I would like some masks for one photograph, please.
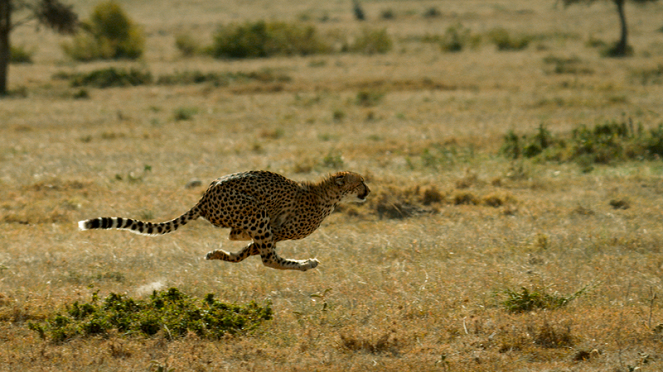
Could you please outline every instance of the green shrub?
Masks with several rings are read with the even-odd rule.
[[[507,298],[501,302],[508,312],[522,312],[531,311],[537,309],[557,309],[565,306],[588,290],[589,286],[586,286],[568,296],[563,296],[558,293],[549,294],[542,290],[533,290],[531,291],[524,287],[521,287],[520,291],[513,290],[507,288],[502,292]]]
[[[263,321],[272,319],[273,312],[268,302],[264,307],[252,301],[245,305],[226,304],[215,299],[213,294],[206,295],[204,299],[197,299],[186,295],[174,287],[160,292],[154,291],[148,300],[135,300],[124,295],[112,293],[101,302],[94,293],[90,302],[84,303],[75,302],[67,306],[64,312],[53,313],[44,323],[28,323],[28,327],[36,332],[43,338],[49,338],[54,342],[62,342],[77,336],[105,335],[113,329],[123,335],[130,336],[138,335],[151,336],[161,331],[170,339],[180,338],[191,332],[208,339],[219,339],[228,333],[232,334],[250,331],[259,326]]]
[[[84,61],[99,59],[137,59],[143,54],[145,40],[142,29],[132,22],[118,3],[114,1],[109,1],[98,4],[94,9],[90,19],[82,22],[81,27],[84,32],[77,35],[71,43],[65,43],[61,46],[66,54],[75,60]]]
[[[663,157],[663,124],[646,132],[641,123],[635,129],[634,124],[630,121],[608,121],[602,124],[598,124],[591,128],[583,125],[576,128],[567,136],[553,136],[542,124],[534,136],[525,135],[519,136],[510,130],[505,137],[500,153],[508,158],[515,159],[522,157],[565,162],[577,162],[584,171],[590,171],[593,164],[604,164],[631,159],[653,159]]]
[[[431,7],[424,11],[423,16],[425,18],[434,18],[439,17],[443,14],[439,11],[439,9],[435,7]]]
[[[551,55],[544,58],[543,61],[545,64],[554,66],[552,72],[558,74],[592,74],[593,70],[590,68],[582,66],[581,61],[578,57],[559,57]]]
[[[392,20],[396,18],[396,16],[395,12],[391,9],[386,9],[381,11],[381,18],[385,20]]]
[[[160,85],[186,85],[193,84],[210,83],[215,86],[224,86],[228,85],[231,78],[228,74],[224,74],[212,72],[204,73],[198,70],[186,71],[176,72],[172,74],[162,75],[157,79],[156,83]]]
[[[522,35],[515,37],[511,35],[506,29],[502,28],[496,28],[489,32],[488,36],[491,41],[496,45],[498,50],[503,51],[521,50],[527,47],[530,42],[532,38],[526,35]]]
[[[240,24],[232,24],[219,27],[213,36],[214,41],[210,49],[211,55],[217,58],[259,58],[277,55],[306,55],[331,52],[331,48],[318,35],[316,29],[312,26],[301,25],[294,23],[257,21]]]
[[[66,76],[70,81],[71,86],[75,87],[86,86],[101,88],[131,86],[146,85],[152,83],[152,76],[150,72],[132,68],[129,70],[111,67],[105,69],[95,70],[88,73],[80,73]],[[60,73],[57,77],[65,77],[66,74]]]
[[[179,107],[174,110],[174,114],[173,116],[176,121],[192,120],[190,119],[192,119],[194,115],[198,113],[198,109],[194,107]]]
[[[175,38],[175,43],[176,47],[180,52],[183,55],[181,56],[190,57],[199,53],[200,53],[202,49],[199,42],[188,33],[180,33]]]
[[[440,41],[440,48],[445,52],[459,52],[464,49],[467,45],[472,43],[476,44],[477,39],[470,36],[470,29],[464,27],[460,24],[449,27]]]
[[[375,54],[377,53],[382,54],[386,53],[392,49],[393,43],[391,38],[386,31],[386,29],[375,30],[375,29],[364,28],[359,36],[355,38],[354,42],[350,45],[346,45],[343,49],[351,52],[367,54]]]
[[[32,58],[34,51],[27,50],[24,46],[10,46],[10,62],[16,64],[20,63],[27,64],[32,63]]]
[[[381,101],[384,96],[384,93],[378,91],[372,90],[360,90],[356,96],[355,103],[360,106],[368,107],[372,107],[377,105]]]

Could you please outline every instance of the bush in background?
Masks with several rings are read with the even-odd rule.
[[[10,63],[23,63],[27,64],[32,63],[32,57],[35,51],[28,50],[22,46],[10,46]]]
[[[375,54],[377,53],[382,54],[386,53],[392,49],[393,43],[391,38],[386,31],[386,29],[381,29],[379,30],[364,28],[359,36],[355,38],[354,42],[347,44],[343,47],[343,51],[367,54]]]
[[[58,78],[69,79],[72,87],[89,86],[99,88],[133,86],[146,85],[152,83],[152,74],[148,71],[144,71],[133,68],[129,70],[111,67],[105,69],[95,70],[88,73],[80,73],[69,75],[62,73],[57,76]]]
[[[241,24],[232,24],[220,26],[213,36],[213,43],[210,49],[210,54],[217,58],[260,58],[278,55],[307,55],[331,52],[331,47],[319,37],[315,27],[308,25],[300,25],[295,23],[275,22],[260,21]]]
[[[554,136],[542,124],[534,135],[526,135],[520,136],[511,131],[505,136],[501,152],[505,156],[514,159],[524,157],[545,160],[554,160],[564,162],[577,162],[585,173],[593,169],[593,164],[608,164],[613,162],[634,159],[653,159],[663,157],[663,124],[646,132],[641,123],[637,127],[629,120],[620,122],[616,121],[608,121],[602,124],[598,124],[591,128],[583,125],[573,130],[570,137]]]
[[[187,33],[180,33],[175,38],[175,44],[177,48],[184,57],[190,57],[199,53],[202,51],[200,44],[194,37]]]
[[[498,50],[503,51],[513,51],[525,49],[529,44],[532,38],[532,37],[525,35],[516,36],[512,36],[506,29],[502,28],[496,28],[489,32],[488,37],[497,47]]]
[[[481,35],[472,35],[470,29],[465,27],[461,23],[448,27],[443,37],[439,39],[440,49],[445,52],[457,52],[465,49],[468,45],[473,48],[477,48],[481,42]]]
[[[76,36],[71,43],[64,43],[62,47],[65,53],[76,61],[87,61],[99,59],[138,59],[144,51],[145,40],[142,29],[129,18],[119,4],[114,1],[99,3],[94,9],[90,19],[82,22],[81,27],[84,31]]]

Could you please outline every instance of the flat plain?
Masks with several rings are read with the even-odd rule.
[[[12,42],[34,51],[33,63],[10,66],[10,96],[0,99],[0,370],[319,371],[501,371],[654,371],[663,369],[662,244],[663,165],[657,156],[590,164],[550,159],[511,159],[500,152],[508,132],[531,136],[543,127],[553,135],[567,138],[576,128],[606,123],[632,123],[648,132],[663,123],[663,31],[663,4],[626,5],[633,55],[626,58],[603,58],[594,44],[618,38],[618,18],[611,2],[565,8],[556,1],[362,1],[367,20],[356,21],[350,1],[137,1],[118,2],[146,34],[146,52],[139,61],[71,62],[59,48],[66,38],[26,25],[12,33]],[[113,215],[161,222],[178,216],[196,204],[208,183],[222,175],[253,169],[273,170],[295,180],[314,180],[339,169],[362,173],[373,191],[366,204],[343,206],[307,239],[278,243],[279,255],[300,259],[316,257],[321,265],[305,273],[265,268],[255,256],[239,264],[204,260],[205,253],[214,249],[239,250],[245,243],[227,241],[227,232],[200,220],[158,239],[119,231],[77,231],[77,220]],[[193,334],[171,340],[165,330],[150,338],[113,333],[54,342],[27,327],[76,302],[116,292],[139,299],[172,286],[198,298],[210,293],[229,303],[271,303],[274,317],[253,331],[210,341]],[[334,53],[223,61],[202,55],[183,57],[175,46],[176,35],[186,32],[208,45],[219,23],[274,20],[314,25],[320,34],[358,34],[363,28],[384,29],[394,42],[387,54]],[[144,69],[155,77],[189,71],[266,76],[217,86],[207,83],[106,88],[74,88],[56,75],[88,72],[109,67]],[[444,52],[437,43],[449,27],[461,26],[479,41],[456,52]],[[524,50],[499,51],[488,36],[498,27],[530,41]],[[537,297],[568,299],[558,307],[535,306],[519,312],[508,306],[509,294],[522,301]],[[95,4],[71,1],[83,19]],[[184,187],[192,180],[201,180],[202,187]]]

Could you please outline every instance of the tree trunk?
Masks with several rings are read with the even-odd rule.
[[[7,94],[7,81],[10,58],[10,46],[9,37],[11,30],[11,0],[0,0],[0,96]]]
[[[623,56],[627,54],[627,27],[625,14],[624,10],[624,6],[625,0],[613,0],[617,7],[617,10],[619,14],[621,29],[620,39],[615,47],[614,54],[617,56]]]

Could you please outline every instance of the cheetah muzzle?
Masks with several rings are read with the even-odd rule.
[[[304,271],[317,267],[319,263],[318,259],[297,260],[281,258],[274,249],[278,241],[301,239],[313,233],[333,210],[336,205],[342,202],[364,202],[371,191],[360,175],[352,172],[339,172],[324,178],[317,182],[296,182],[270,171],[249,171],[225,176],[213,181],[201,199],[191,210],[172,220],[160,223],[146,222],[128,218],[114,217],[101,217],[78,222],[80,230],[101,229],[115,229],[128,230],[135,233],[154,236],[170,233],[192,220],[202,217],[217,227],[230,228],[229,240],[253,241],[247,246],[235,253],[218,250],[207,253],[206,259],[239,262],[252,255],[260,255],[264,266],[279,269],[291,269]]]

